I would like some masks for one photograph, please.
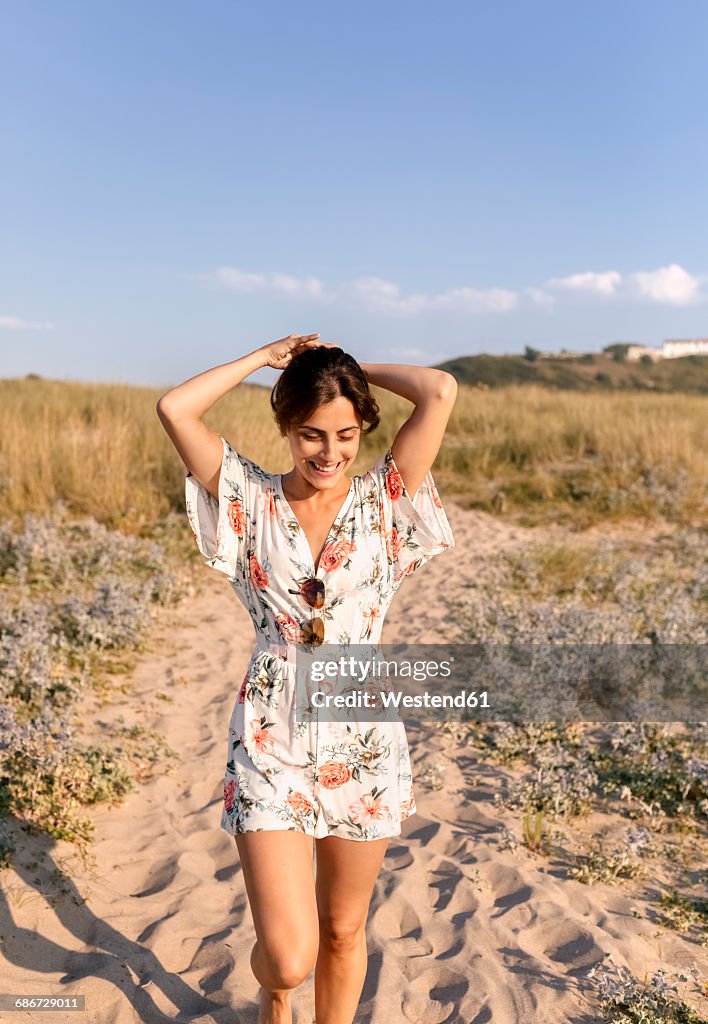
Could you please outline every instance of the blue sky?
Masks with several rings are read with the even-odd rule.
[[[129,0],[119,3],[16,0],[1,4],[0,58],[1,134],[0,373],[168,386],[285,335],[317,331],[364,361],[430,364],[458,354],[522,352],[525,345],[595,351],[618,339],[659,345],[664,338],[708,336],[708,133],[706,127],[708,3],[625,0],[506,2],[262,3]],[[263,370],[248,379],[271,384],[278,374]]]

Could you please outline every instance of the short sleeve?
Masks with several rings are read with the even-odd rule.
[[[253,498],[259,474],[263,476],[263,471],[237,452],[222,436],[223,452],[218,489],[219,501],[188,472],[185,479],[185,503],[188,520],[195,537],[198,548],[206,564],[233,579],[242,571],[244,558],[248,545],[253,509]]]
[[[454,547],[454,540],[451,528],[430,471],[426,475],[412,500],[405,487],[390,448],[365,475],[373,477],[378,497],[379,530],[386,552],[390,587],[397,589],[404,577],[414,572],[437,554]]]

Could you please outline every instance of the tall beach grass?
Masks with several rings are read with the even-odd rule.
[[[490,391],[463,386],[433,470],[440,490],[464,505],[515,518],[527,526],[552,521],[586,526],[608,518],[660,517],[693,526],[708,521],[708,403],[702,396],[638,394],[585,394],[551,391],[532,385]],[[92,516],[109,527],[150,536],[170,510],[182,512],[184,468],[154,412],[159,389],[30,379],[0,381],[0,517],[18,523],[23,512],[48,513],[61,501],[74,513]],[[274,426],[267,388],[244,383],[220,400],[205,416],[205,423],[228,438],[234,447],[265,468],[276,473],[290,468],[287,445]],[[364,438],[353,472],[361,472],[389,445],[412,408],[407,401],[375,388],[383,412],[380,430]]]

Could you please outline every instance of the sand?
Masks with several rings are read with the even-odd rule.
[[[248,966],[255,935],[234,840],[219,828],[228,718],[252,648],[253,632],[248,616],[220,575],[203,568],[204,592],[179,610],[162,611],[152,653],[143,657],[132,679],[132,691],[111,706],[95,709],[95,731],[118,715],[161,732],[182,758],[172,773],[158,775],[118,806],[93,809],[97,838],[85,863],[71,844],[34,837],[24,841],[13,868],[2,872],[2,992],[86,996],[87,1011],[77,1019],[104,1024],[177,1021],[256,1024],[258,985]],[[586,885],[567,878],[553,857],[499,850],[498,829],[504,822],[520,833],[518,813],[497,810],[491,800],[500,775],[427,724],[405,716],[415,778],[431,764],[442,766],[442,789],[415,784],[418,812],[404,823],[402,836],[392,839],[373,893],[367,927],[369,969],[356,1020],[363,1024],[525,1022],[589,1024],[598,1020],[597,1001],[582,975],[607,952],[639,977],[659,967],[697,966],[706,974],[706,950],[635,915],[630,885]],[[446,502],[457,548],[434,559],[403,584],[386,619],[382,641],[442,642],[449,606],[462,599],[477,562],[505,546],[521,545],[532,533]],[[294,1022],[314,1023],[313,974],[293,994]],[[59,1021],[63,1013],[0,1012],[0,1020]]]

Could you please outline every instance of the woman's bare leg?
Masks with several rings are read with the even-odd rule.
[[[312,864],[314,838],[294,831],[276,830],[239,834],[235,837],[257,938],[251,953],[251,968],[261,987],[259,1024],[292,1024],[290,992],[306,978],[316,961],[318,944],[317,908]]]
[[[373,887],[388,846],[388,838],[370,841],[348,840],[333,836],[315,840],[317,863],[316,891],[320,934],[319,949],[315,971],[316,1024],[352,1024],[359,1001],[367,969],[367,952],[365,928]]]

